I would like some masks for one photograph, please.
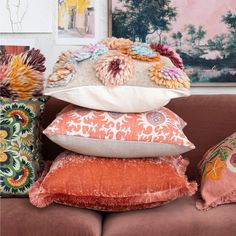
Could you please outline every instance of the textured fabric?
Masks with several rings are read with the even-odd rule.
[[[215,206],[226,203],[236,202],[236,132],[209,150],[205,155],[199,166],[201,174],[201,195],[203,200],[198,200],[196,206],[200,209],[208,209]]]
[[[141,236],[145,235],[150,236],[214,236],[236,236],[236,220],[235,216],[236,208],[236,204],[224,205],[210,211],[204,212],[198,211],[195,207],[195,199],[191,198],[182,198],[160,207],[152,209],[148,209],[140,211],[131,211],[133,212],[107,214],[104,221],[103,232],[104,236]]]
[[[15,235],[23,236],[21,235],[28,236],[101,236],[102,226],[102,215],[98,212],[82,209],[77,209],[70,207],[66,207],[58,205],[53,205],[47,208],[43,209],[38,209],[32,206],[27,198],[12,198],[5,199],[0,199],[1,209],[1,236],[17,236]]]
[[[194,145],[187,139],[182,130],[187,125],[184,121],[174,113],[166,108],[160,108],[159,110],[145,113],[120,113],[97,111],[68,105],[47,128],[44,132],[51,140],[67,149],[81,154],[108,157],[153,157],[160,156],[177,155],[193,149]],[[107,148],[102,148],[104,144]]]
[[[26,100],[16,100],[12,101],[11,99],[1,97],[0,100],[1,104],[0,113],[0,187],[1,195],[26,195],[28,192],[31,185],[37,178],[40,167],[41,152],[40,131],[40,117],[44,108],[45,98],[43,97]]]
[[[188,162],[180,156],[159,158],[155,159],[110,159],[82,156],[78,154],[67,151],[58,156],[58,157],[53,163],[48,173],[45,173],[32,187],[29,194],[30,200],[32,204],[38,207],[45,207],[53,202],[69,205],[107,211],[119,211],[148,208],[160,205],[182,196],[186,195],[190,196],[194,194],[197,188],[196,182],[188,182],[185,173]]]
[[[122,55],[118,58],[115,56],[110,58],[110,52],[114,53],[115,49],[107,52],[102,51],[102,54],[97,56],[95,60],[92,58],[93,52],[90,51],[91,46],[86,47],[81,49],[81,52],[65,52],[60,55],[54,67],[54,72],[49,78],[45,94],[76,105],[93,109],[118,112],[143,112],[157,109],[165,105],[173,98],[185,96],[189,96],[189,90],[185,87],[187,83],[178,83],[179,80],[189,81],[188,76],[183,72],[178,75],[182,78],[174,76],[170,76],[170,73],[164,73],[160,76],[156,75],[156,82],[159,77],[168,83],[162,83],[162,86],[151,80],[151,76],[149,73],[149,68],[157,63],[176,68],[168,57],[160,56],[157,52],[153,51],[149,46],[136,45],[135,48],[145,48],[152,53],[148,54],[142,50],[134,53],[135,55]],[[143,57],[147,59],[155,58],[154,62],[140,61]],[[151,54],[158,54],[159,56],[152,57]],[[121,86],[110,87],[110,85],[123,85]],[[171,88],[167,88],[168,86],[171,82]],[[135,59],[131,59],[132,56],[135,56]],[[96,44],[94,47],[96,52]],[[107,59],[108,54],[110,59]]]
[[[43,94],[44,84],[44,77],[43,73],[46,69],[45,64],[44,66],[45,61],[45,57],[40,53],[40,50],[33,49],[23,52],[18,55],[14,55],[2,54],[0,56],[0,94],[5,97],[15,99],[27,99],[40,96]]]

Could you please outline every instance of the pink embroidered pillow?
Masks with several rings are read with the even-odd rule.
[[[90,155],[106,157],[120,157],[124,158],[137,157],[150,157],[176,155],[186,152],[194,148],[194,145],[187,139],[182,130],[186,124],[183,120],[170,110],[164,107],[156,111],[141,113],[117,113],[92,110],[69,105],[65,108],[47,128],[44,133],[51,140],[66,149],[86,155]]]
[[[52,165],[48,172],[43,175],[33,186],[30,191],[29,195],[31,203],[40,208],[45,207],[53,202],[84,208],[107,211],[120,211],[149,208],[163,204],[185,195],[190,196],[194,194],[197,188],[196,182],[188,182],[185,173],[188,162],[180,156],[151,159],[130,159],[98,158],[89,156],[85,156],[67,151],[59,155]]]
[[[212,208],[218,205],[227,203],[236,202],[236,132],[230,136],[217,145],[210,149],[205,155],[201,163],[200,164],[200,168],[202,177],[201,184],[201,192],[202,200],[198,200],[196,205],[198,209],[205,210]]]

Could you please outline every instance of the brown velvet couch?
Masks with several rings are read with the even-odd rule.
[[[1,199],[1,236],[90,236],[94,235],[115,236],[202,236],[236,236],[236,204],[232,204],[221,206],[206,212],[202,212],[195,209],[195,197],[191,198],[182,198],[158,208],[120,213],[111,213],[107,214],[95,211],[63,206],[55,204],[49,207],[42,209],[37,209],[29,203],[28,199],[16,198]],[[197,164],[205,152],[209,148],[231,134],[236,130],[236,95],[195,95],[186,98],[182,98],[171,101],[167,106],[183,118],[188,124],[184,131],[191,141],[196,145],[196,149],[183,155],[191,160],[187,173],[190,179],[197,179]],[[56,113],[60,111],[66,104],[66,103],[53,99],[50,99],[47,105],[45,116],[45,126],[54,119]],[[48,159],[53,159],[62,149],[52,143],[44,137],[44,144],[43,149],[44,157]]]

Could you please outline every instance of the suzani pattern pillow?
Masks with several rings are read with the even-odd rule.
[[[29,189],[34,181],[37,179],[40,168],[40,158],[41,160],[40,151],[40,117],[43,110],[46,99],[45,97],[33,98],[26,100],[13,100],[9,98],[0,97],[1,106],[0,111],[0,186],[1,196],[21,195],[23,196],[28,194]]]
[[[107,112],[87,109],[69,105],[64,109],[48,127],[44,131],[48,138],[64,148],[81,154],[108,157],[119,157],[123,158],[142,157],[149,157],[177,155],[194,149],[194,145],[188,140],[183,131],[186,124],[178,115],[164,107],[154,111],[141,113],[123,113]]]
[[[201,192],[202,200],[197,201],[197,208],[199,209],[206,210],[215,206],[227,203],[236,202],[236,132],[230,136],[217,145],[210,149],[205,155],[200,165],[201,174],[202,178],[201,183]]]

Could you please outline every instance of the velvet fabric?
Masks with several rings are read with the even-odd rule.
[[[182,155],[190,160],[190,164],[187,171],[187,174],[190,179],[195,179],[199,177],[199,172],[197,167],[199,162],[207,150],[227,137],[233,133],[236,129],[236,95],[221,95],[193,95],[187,98],[180,98],[172,100],[166,107],[170,109],[178,115],[189,124],[184,130],[186,135],[194,144],[196,148],[193,150]]]
[[[195,200],[192,196],[191,198],[182,198],[157,208],[149,209],[138,211],[134,211],[123,213],[115,213],[106,215],[103,227],[103,236],[143,236],[145,235],[150,236],[225,236],[236,236],[236,221],[235,216],[236,208],[236,204],[224,205],[209,211],[200,211],[195,208]]]
[[[28,198],[10,198],[6,199],[0,199],[1,209],[1,236],[17,236],[15,235],[24,236],[84,236],[100,236],[102,233],[102,215],[97,212],[88,210],[62,206],[63,205],[52,205],[47,208],[40,210],[31,205]]]
[[[196,182],[188,182],[185,173],[188,162],[180,156],[151,159],[127,159],[101,158],[85,156],[71,152],[65,151],[59,155],[50,168],[49,172],[44,174],[33,186],[30,191],[29,195],[31,203],[40,208],[45,207],[53,202],[80,207],[106,211],[121,211],[148,208],[158,206],[182,196],[186,195],[191,196],[196,192],[197,186]]]

